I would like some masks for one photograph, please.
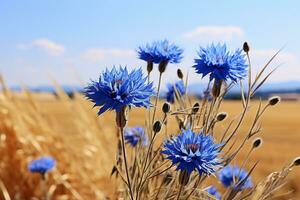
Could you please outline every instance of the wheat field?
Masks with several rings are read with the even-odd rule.
[[[1,158],[0,173],[0,199],[37,199],[41,192],[38,188],[39,176],[27,172],[27,163],[34,158],[45,155],[53,156],[57,161],[57,166],[54,171],[49,174],[47,195],[47,199],[104,199],[109,196],[111,200],[121,191],[117,188],[116,179],[109,176],[116,159],[117,142],[116,138],[117,130],[114,124],[115,115],[111,112],[97,118],[96,112],[81,94],[76,94],[72,100],[57,86],[58,98],[50,94],[37,94],[29,92],[25,89],[19,94],[6,90],[1,94],[0,103],[0,154]],[[262,120],[262,131],[259,136],[264,140],[263,146],[255,151],[250,158],[249,166],[259,159],[259,164],[253,178],[256,183],[272,172],[280,169],[285,165],[290,163],[300,152],[300,102],[282,102],[278,106],[269,108]],[[232,118],[236,117],[242,108],[241,101],[225,101],[220,109],[228,112],[229,116],[225,121],[217,125],[214,136],[219,137]],[[296,168],[288,177],[286,186],[282,189],[283,193],[291,193],[284,198],[279,196],[277,199],[291,198],[300,199],[300,169]],[[129,115],[130,120],[128,126],[139,125],[144,125],[146,112],[140,109],[132,109]],[[253,101],[251,109],[246,119],[239,130],[237,142],[242,138],[253,119],[255,109],[258,105],[259,101]],[[178,129],[173,120],[168,123],[168,132],[178,133]],[[238,155],[238,162],[242,162],[251,145]],[[164,132],[160,132],[162,139]]]

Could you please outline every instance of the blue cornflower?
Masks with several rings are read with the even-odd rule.
[[[198,53],[199,58],[194,60],[196,64],[193,66],[196,70],[196,73],[202,74],[202,78],[203,77],[209,74],[210,76],[210,80],[224,81],[229,80],[236,82],[246,77],[248,65],[246,63],[245,56],[240,49],[239,49],[232,53],[227,51],[225,43],[224,45],[219,44],[217,45],[212,44],[206,48],[200,48],[200,51]]]
[[[221,195],[218,191],[216,187],[212,186],[210,186],[204,190],[213,196],[218,200],[221,200]]]
[[[147,83],[146,77],[143,77],[142,69],[141,68],[134,70],[129,73],[126,67],[119,67],[119,70],[114,67],[110,70],[106,69],[100,76],[99,81],[92,81],[85,89],[85,96],[97,106],[102,106],[97,115],[99,115],[108,110],[116,110],[118,113],[124,106],[135,107],[144,107],[148,108],[151,106],[150,97],[154,95],[153,83]]]
[[[28,165],[28,170],[31,172],[35,173],[39,173],[43,175],[47,172],[51,170],[56,164],[56,161],[51,157],[41,157],[41,158],[31,161]]]
[[[146,135],[143,127],[137,126],[136,127],[128,128],[125,129],[124,135],[126,143],[130,144],[133,148],[134,147],[139,143],[143,146],[147,146],[148,144],[148,139],[147,135]]]
[[[164,150],[161,152],[166,155],[167,155],[167,159],[171,160],[173,165],[177,166],[177,170],[186,171],[190,174],[192,171],[197,170],[200,175],[205,174],[209,175],[215,173],[218,168],[219,168],[220,164],[220,159],[218,158],[219,152],[219,147],[223,146],[220,144],[215,144],[213,140],[214,140],[212,136],[208,135],[207,136],[202,133],[196,134],[192,130],[188,129],[189,130],[183,130],[179,135],[172,138],[168,140],[164,143]]]
[[[156,41],[151,44],[146,44],[146,46],[142,47],[143,46],[138,47],[138,48],[137,52],[140,59],[145,61],[148,62],[152,62],[158,64],[162,62],[177,63],[181,62],[183,50],[174,44],[170,44],[168,40],[164,40],[162,41]]]
[[[177,95],[181,96],[185,94],[186,92],[186,91],[183,81],[178,81],[174,84],[168,84],[167,87],[168,90],[166,94],[166,98],[168,102],[173,103],[175,102],[175,96]]]
[[[246,178],[248,174],[245,170],[240,168],[237,166],[228,165],[225,167],[219,172],[218,177],[222,184],[226,187],[237,187],[238,184]],[[245,189],[254,187],[252,182],[251,177],[248,177],[246,181],[245,181],[243,185],[241,185],[240,189]]]

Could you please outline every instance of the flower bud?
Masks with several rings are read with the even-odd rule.
[[[156,133],[160,132],[162,125],[163,124],[159,121],[156,121],[153,126],[153,130],[155,134]]]
[[[192,114],[195,114],[199,111],[200,105],[197,101],[197,103],[195,103],[192,109]]]
[[[293,166],[299,166],[300,164],[300,157],[296,157],[293,162]]]
[[[168,61],[166,60],[162,61],[159,63],[159,64],[158,68],[160,73],[166,72],[165,71],[168,64]]]
[[[218,122],[219,121],[223,121],[227,116],[227,113],[225,112],[221,112],[219,113],[218,113],[216,118]]]
[[[212,88],[212,94],[214,98],[216,98],[220,95],[222,83],[223,82],[219,80],[215,80],[215,81]]]
[[[248,53],[250,49],[250,48],[247,42],[244,42],[243,47],[244,52]]]
[[[147,70],[148,74],[152,72],[151,71],[153,70],[153,62],[149,61],[147,63]]]
[[[190,175],[188,171],[186,170],[182,170],[181,172],[180,170],[179,179],[179,184],[183,186],[187,185],[189,181],[190,177]]]
[[[162,182],[163,182],[164,185],[168,185],[172,180],[173,178],[172,173],[167,173]]]
[[[270,98],[269,99],[268,101],[269,105],[273,106],[280,102],[281,98],[278,96],[274,96]]]
[[[262,144],[262,139],[260,138],[256,138],[253,142],[252,148],[255,149],[253,148],[257,148],[261,146]]]
[[[177,73],[178,78],[183,79],[183,74],[181,70],[179,69],[178,68]]]
[[[166,114],[166,113],[170,112],[171,107],[170,104],[171,103],[165,102],[162,107],[162,111]]]

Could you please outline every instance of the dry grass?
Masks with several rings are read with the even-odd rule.
[[[108,177],[115,161],[116,147],[116,130],[113,113],[107,113],[103,116],[97,117],[90,104],[81,96],[76,93],[75,100],[70,100],[63,92],[59,92],[59,99],[52,99],[44,98],[40,101],[32,93],[24,92],[21,97],[6,91],[0,101],[0,154],[1,158],[0,173],[0,188],[5,195],[5,187],[11,199],[29,199],[33,197],[39,197],[39,177],[31,174],[27,170],[27,163],[32,159],[44,155],[52,155],[58,162],[57,168],[49,176],[49,198],[56,199],[104,199],[105,196],[110,196],[113,200],[118,191],[114,178]],[[268,110],[263,118],[263,128],[260,136],[264,139],[264,145],[252,154],[248,168],[257,160],[261,160],[254,174],[254,181],[258,182],[275,170],[280,170],[283,165],[287,164],[300,153],[300,102],[284,102],[279,105]],[[228,122],[239,113],[242,107],[241,102],[225,101],[220,109],[229,112],[229,119],[217,125],[215,131],[216,137],[220,137]],[[295,169],[289,176],[285,191],[294,190],[291,196],[295,199],[300,199],[300,180],[299,169]],[[139,109],[135,109],[130,112],[129,125],[143,125],[145,121],[145,112]],[[248,130],[251,119],[255,113],[251,111],[238,133],[242,136]],[[171,126],[176,123],[170,120],[168,127],[169,132],[177,132],[177,126]],[[249,149],[245,148],[238,156],[241,164],[243,158]],[[257,108],[258,102],[253,102],[252,106]],[[0,199],[5,199],[2,193]],[[160,137],[163,138],[163,132]]]

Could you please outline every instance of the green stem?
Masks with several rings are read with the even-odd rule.
[[[157,106],[159,98],[160,89],[161,85],[162,73],[159,74],[159,79],[157,93],[155,102],[153,115],[152,120],[152,125],[154,122],[157,108]]]
[[[131,200],[134,200],[133,194],[131,186],[131,182],[130,180],[128,167],[127,160],[126,151],[125,144],[124,133],[123,135],[124,131],[124,127],[120,127],[121,136],[122,148],[124,161],[126,174],[128,185],[128,186],[130,197]]]

